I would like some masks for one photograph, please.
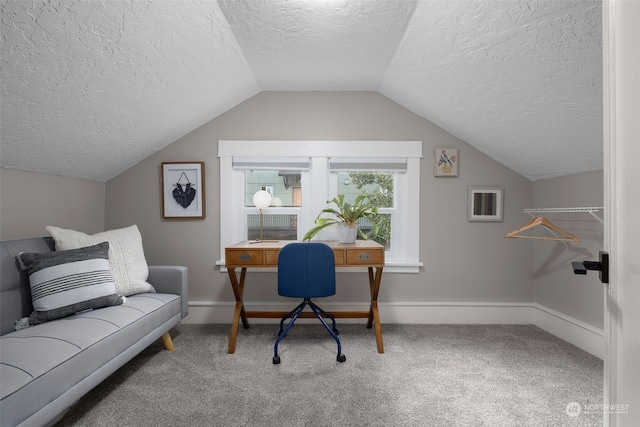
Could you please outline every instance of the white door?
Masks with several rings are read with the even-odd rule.
[[[604,101],[604,125],[605,147],[604,165],[606,214],[605,221],[605,249],[610,253],[611,265],[610,284],[606,286],[606,317],[605,321],[607,348],[605,359],[604,387],[605,395],[603,409],[606,426],[640,426],[640,24],[640,0],[611,0],[603,2]]]

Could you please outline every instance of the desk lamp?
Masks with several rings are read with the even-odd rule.
[[[255,206],[259,209],[259,220],[260,234],[260,238],[253,243],[263,242],[263,214],[262,210],[267,208],[271,203],[272,197],[270,193],[264,190],[258,190],[253,196],[253,202]]]

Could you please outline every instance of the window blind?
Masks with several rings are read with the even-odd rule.
[[[406,172],[407,168],[407,159],[403,157],[390,157],[386,158],[380,157],[330,157],[330,169],[332,172],[345,171],[369,171],[392,172]]]
[[[233,157],[232,165],[234,169],[255,170],[297,170],[295,171],[309,170],[309,158],[301,157]]]

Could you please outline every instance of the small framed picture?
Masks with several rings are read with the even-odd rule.
[[[458,168],[459,158],[458,149],[438,148],[434,148],[434,176],[439,177],[458,177]]]
[[[503,221],[503,189],[500,187],[468,187],[468,221],[490,221],[499,222]]]
[[[163,218],[205,218],[204,162],[162,162],[162,194]]]

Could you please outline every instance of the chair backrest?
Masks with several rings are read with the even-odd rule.
[[[335,262],[333,251],[327,244],[317,242],[297,243],[286,244],[280,251],[278,261],[278,292],[280,296],[306,298],[323,297],[334,295],[336,291]]]

